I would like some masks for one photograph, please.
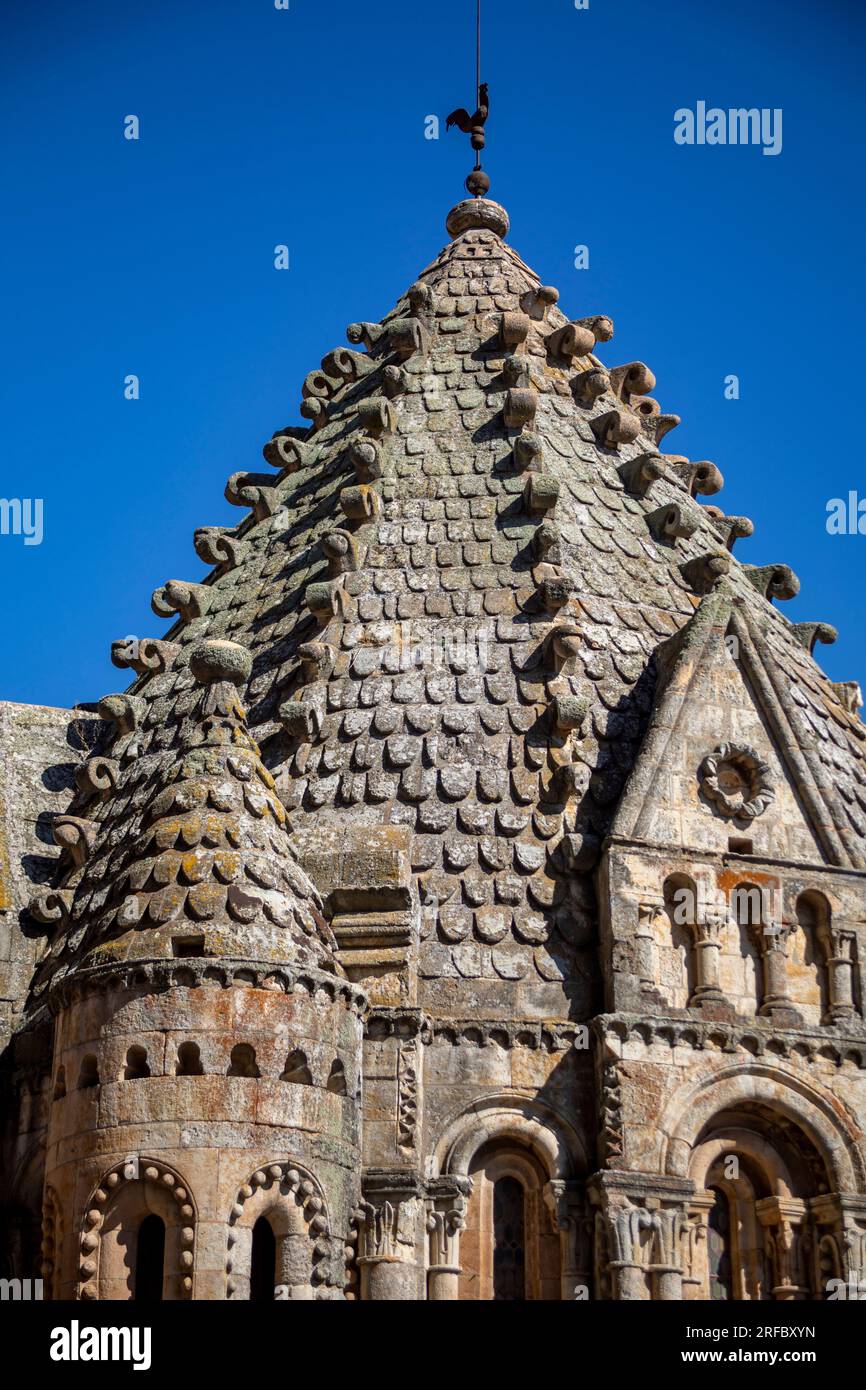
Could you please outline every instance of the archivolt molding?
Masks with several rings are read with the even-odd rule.
[[[104,1175],[88,1200],[80,1242],[78,1297],[83,1300],[99,1299],[99,1271],[101,1238],[105,1222],[123,1189],[134,1182],[157,1185],[176,1203],[177,1224],[179,1228],[178,1255],[178,1294],[183,1299],[192,1298],[193,1289],[194,1249],[197,1217],[196,1205],[185,1181],[177,1171],[159,1160],[131,1155],[117,1164]]]
[[[866,1165],[858,1141],[860,1132],[854,1120],[830,1093],[798,1076],[764,1064],[752,1062],[744,1065],[734,1065],[684,1085],[671,1098],[660,1120],[659,1171],[678,1177],[687,1177],[692,1153],[704,1128],[714,1116],[749,1101],[762,1103],[794,1122],[807,1134],[826,1163],[835,1190],[842,1192],[866,1191]]]
[[[239,1291],[234,1277],[235,1256],[240,1230],[251,1230],[260,1217],[269,1216],[277,1236],[307,1233],[311,1242],[311,1284],[332,1285],[330,1258],[332,1254],[331,1227],[325,1196],[316,1178],[300,1164],[290,1160],[262,1165],[240,1188],[229,1215],[226,1268],[228,1277],[227,1296],[231,1300]],[[274,1298],[289,1298],[289,1292],[278,1285]]]
[[[546,1106],[523,1096],[499,1093],[477,1099],[472,1105],[453,1115],[447,1124],[433,1152],[430,1176],[435,1177],[446,1175],[467,1176],[475,1155],[482,1146],[494,1140],[512,1140],[531,1149],[542,1163],[551,1179],[568,1179],[587,1171],[587,1156],[583,1143],[570,1125]]]

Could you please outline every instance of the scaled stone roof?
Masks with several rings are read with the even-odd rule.
[[[480,198],[451,213],[451,241],[382,322],[349,325],[350,348],[334,349],[304,383],[302,410],[308,424],[279,430],[264,448],[270,471],[234,475],[225,495],[250,511],[234,529],[202,527],[195,548],[212,570],[201,582],[171,581],[154,594],[155,611],[177,619],[163,642],[116,643],[115,661],[139,673],[114,736],[136,767],[86,812],[97,825],[95,858],[88,872],[100,914],[98,877],[127,871],[108,862],[112,843],[149,834],[153,790],[177,762],[196,703],[186,653],[203,638],[229,638],[248,647],[254,662],[245,690],[250,722],[296,827],[400,824],[413,831],[412,861],[426,908],[420,972],[428,977],[570,980],[594,975],[590,871],[637,754],[654,696],[656,648],[686,623],[704,595],[724,574],[744,611],[838,833],[840,862],[866,867],[866,732],[848,695],[826,679],[810,656],[812,643],[833,636],[824,624],[791,625],[770,601],[796,591],[796,579],[784,566],[744,567],[729,550],[752,526],[697,501],[722,485],[717,469],[660,450],[674,424],[649,395],[655,378],[640,362],[603,370],[596,352],[613,330],[607,319],[567,320],[551,292],[503,239],[508,219],[496,204]]]
[[[182,728],[176,752],[149,768],[128,746],[120,760],[99,758],[88,764],[82,782],[86,791],[97,779],[109,782],[108,816],[99,822],[64,816],[61,825],[74,864],[62,894],[70,916],[40,972],[38,991],[73,970],[125,961],[170,957],[186,944],[201,946],[189,954],[318,967],[334,972],[333,937],[322,914],[319,897],[290,850],[287,814],[249,733],[235,685],[249,676],[249,656],[238,644],[216,640],[198,644],[191,654],[191,670],[204,686]],[[93,845],[89,853],[76,853],[84,840]],[[141,798],[142,810],[129,814],[131,804]]]

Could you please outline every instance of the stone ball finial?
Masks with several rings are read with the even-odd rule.
[[[484,170],[479,168],[470,172],[465,181],[465,186],[468,192],[474,197],[484,197],[489,191],[491,184],[491,180]]]
[[[205,686],[224,681],[239,686],[249,679],[252,668],[252,655],[245,647],[231,641],[219,639],[208,639],[196,645],[189,657],[189,667],[196,681]]]
[[[469,230],[489,230],[503,238],[509,230],[510,222],[506,209],[494,201],[483,197],[475,197],[457,204],[450,212],[446,220],[446,228],[450,236],[454,238]]]

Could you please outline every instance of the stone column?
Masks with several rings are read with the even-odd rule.
[[[791,1301],[809,1297],[811,1291],[805,1277],[802,1241],[805,1230],[806,1204],[801,1200],[770,1197],[756,1201],[755,1209],[765,1234],[765,1250],[770,1261],[773,1277],[772,1297],[778,1301]]]
[[[856,938],[854,931],[838,927],[825,927],[819,933],[825,952],[827,961],[829,1005],[827,1021],[834,1023],[848,1020],[855,1015],[853,987],[854,949]]]
[[[691,1180],[656,1174],[647,1174],[605,1170],[589,1180],[588,1188],[590,1197],[603,1219],[602,1229],[597,1236],[606,1247],[604,1256],[611,1281],[611,1297],[624,1301],[650,1300],[652,1281],[655,1298],[666,1300],[682,1299],[683,1245],[687,1208],[696,1191]]]
[[[428,1239],[427,1297],[431,1301],[457,1301],[459,1297],[458,1281],[461,1270],[459,1256],[460,1233],[465,1225],[465,1215],[472,1182],[468,1177],[448,1176],[431,1181],[428,1185],[426,1228]]]
[[[422,1207],[420,1182],[415,1174],[397,1171],[372,1170],[363,1179],[364,1197],[358,1215],[360,1241],[358,1260],[362,1301],[414,1301],[422,1298],[420,1269],[418,1259],[419,1230]]]
[[[866,1196],[832,1193],[811,1199],[809,1206],[815,1227],[816,1253],[815,1263],[817,1296],[834,1301],[866,1301]]]
[[[652,1213],[653,1249],[654,1296],[659,1301],[681,1301],[683,1280],[683,1251],[682,1244],[687,1222],[686,1213],[682,1207],[659,1207]]]
[[[722,942],[722,932],[727,920],[726,914],[709,909],[701,913],[695,927],[695,963],[696,987],[689,1005],[696,1005],[706,1001],[724,1001],[724,995],[720,985],[720,962]]]
[[[313,1301],[316,1295],[311,1283],[312,1261],[312,1242],[308,1231],[289,1232],[279,1240],[278,1255],[278,1277],[274,1293],[275,1301]]]
[[[635,967],[641,990],[649,990],[655,987],[655,946],[653,926],[658,910],[656,904],[644,902],[638,906],[638,921],[635,930]]]
[[[593,1218],[588,1210],[583,1184],[552,1179],[544,1188],[543,1196],[561,1240],[561,1301],[581,1301],[589,1299],[592,1286],[592,1242]]]
[[[787,961],[787,947],[793,928],[792,923],[777,921],[754,928],[762,958],[763,980],[763,995],[758,1015],[772,1018],[785,1026],[795,1026],[803,1021],[788,997]]]

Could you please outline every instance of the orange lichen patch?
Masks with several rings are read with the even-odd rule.
[[[5,810],[4,803],[0,800],[0,910],[8,910],[12,904],[11,870],[5,829],[2,823]]]
[[[754,870],[749,866],[747,870],[722,869],[716,875],[717,884],[722,891],[729,893],[747,881],[753,883],[757,886],[766,886],[778,889],[781,885],[778,876]]]

